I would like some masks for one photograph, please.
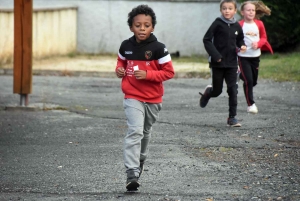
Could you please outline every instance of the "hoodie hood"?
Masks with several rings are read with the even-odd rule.
[[[237,22],[235,18],[233,16],[233,18],[229,20],[223,17],[225,16],[221,15],[219,18],[220,19],[226,23],[229,24],[233,24]]]
[[[139,44],[136,40],[136,37],[134,35],[130,38],[129,39],[130,43],[131,42],[136,46],[143,46],[147,44],[152,42],[157,41],[157,39],[152,32],[149,37],[150,38],[145,39],[147,40],[141,41]]]

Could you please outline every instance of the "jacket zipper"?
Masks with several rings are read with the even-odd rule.
[[[230,47],[230,42],[229,44],[230,38],[230,24],[228,24],[228,29],[229,27],[228,34],[228,41],[227,39],[228,43],[228,47]],[[228,52],[230,51],[227,51],[226,54],[226,59],[227,57],[228,59]],[[227,65],[227,59],[226,60],[225,68]]]

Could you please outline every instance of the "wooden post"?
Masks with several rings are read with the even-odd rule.
[[[28,96],[32,91],[32,13],[33,9],[32,5],[33,5],[32,0],[14,0],[14,79],[13,92],[20,94],[21,98],[20,104],[23,105],[24,102],[27,107],[28,103]]]

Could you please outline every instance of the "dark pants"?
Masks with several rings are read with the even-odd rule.
[[[238,92],[237,87],[238,87],[237,82],[237,68],[211,68],[212,76],[212,84],[213,88],[211,92],[211,97],[218,97],[222,92],[224,79],[227,85],[227,92],[229,96],[229,117],[233,117],[236,116],[237,106],[237,96]]]
[[[243,87],[246,100],[248,106],[250,106],[255,103],[253,95],[253,87],[256,86],[258,78],[259,67],[260,57],[239,57],[239,62],[240,70],[241,72],[240,77],[243,81]]]

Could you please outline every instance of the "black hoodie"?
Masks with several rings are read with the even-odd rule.
[[[157,60],[169,54],[167,51],[163,51],[165,50],[165,45],[157,41],[157,39],[154,34],[151,34],[148,39],[141,41],[139,44],[136,40],[135,36],[133,36],[126,40],[122,42],[121,46],[119,50],[120,54],[128,60],[153,60],[153,59]],[[146,58],[144,53],[148,51],[151,51],[151,58]],[[128,50],[132,51],[134,53],[130,54],[127,54]]]
[[[222,17],[218,17],[211,25],[204,36],[203,40],[204,46],[206,50],[210,57],[209,60],[209,67],[220,68],[237,68],[237,48],[239,48],[243,45],[245,45],[244,40],[243,30],[239,24],[236,20],[229,21]],[[217,62],[220,58],[222,62]]]

